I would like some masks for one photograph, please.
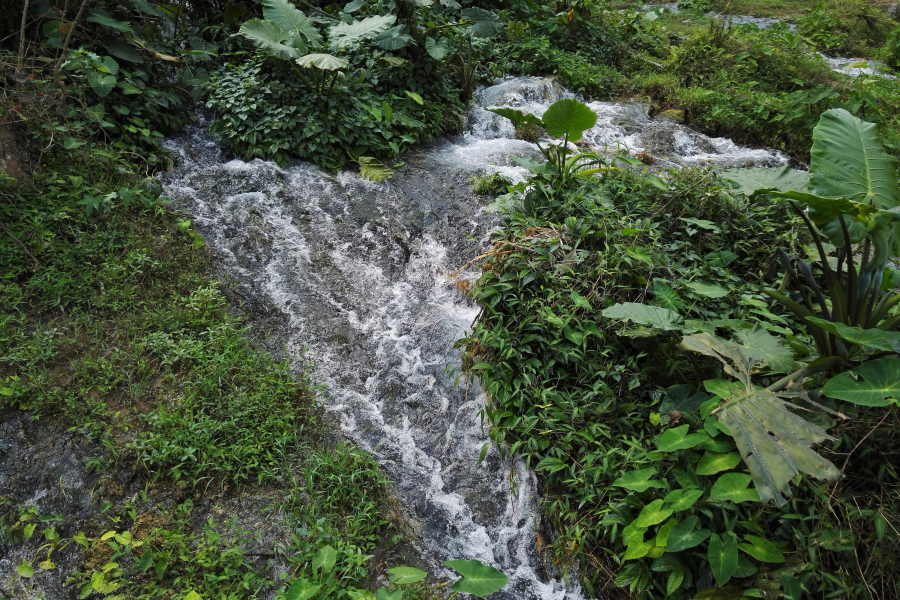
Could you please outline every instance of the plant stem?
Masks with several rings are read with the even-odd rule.
[[[33,260],[35,267],[39,267],[40,265],[39,261],[33,255],[19,238],[12,233],[5,225],[1,220],[0,223],[0,228],[19,244],[19,245],[28,256]]]
[[[25,41],[25,34],[27,14],[30,0],[25,0],[22,15],[20,31],[19,50],[17,64],[17,73],[20,77],[23,73],[24,67]],[[23,83],[19,82],[18,86],[20,90],[23,88]]]
[[[67,92],[66,87],[60,76],[59,71],[66,58],[71,40],[86,6],[89,0],[82,0],[81,4],[74,20],[68,32],[62,49],[61,54],[54,67],[53,76],[62,92],[59,106],[57,108],[57,114],[62,114],[65,105]]]
[[[787,387],[794,382],[801,381],[805,378],[813,374],[827,371],[845,362],[840,357],[834,356],[821,358],[803,368],[780,379],[766,388],[768,391],[777,392]]]

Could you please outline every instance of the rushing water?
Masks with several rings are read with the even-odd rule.
[[[368,182],[347,171],[333,176],[304,161],[282,168],[271,162],[227,160],[217,142],[199,125],[166,143],[176,158],[175,170],[161,175],[167,196],[191,217],[240,294],[284,324],[273,332],[297,366],[307,359],[314,361],[312,378],[327,385],[326,408],[338,418],[344,434],[372,453],[395,484],[403,510],[415,528],[418,549],[437,573],[444,560],[476,558],[501,568],[512,580],[495,598],[557,600],[582,598],[581,590],[552,576],[537,553],[540,522],[536,509],[537,479],[520,464],[501,461],[495,448],[480,465],[477,456],[488,439],[478,415],[486,396],[477,384],[456,383],[448,368],[458,371],[461,357],[453,345],[471,325],[479,310],[447,278],[486,247],[497,217],[483,214],[488,199],[473,194],[467,178],[496,169],[517,180],[526,174],[510,162],[510,155],[538,156],[533,145],[516,139],[509,122],[481,108],[485,106],[509,106],[541,114],[554,100],[571,95],[550,79],[516,78],[479,91],[466,134],[429,143],[401,157],[406,161],[387,182]],[[591,103],[599,124],[584,135],[587,142],[598,149],[616,147],[649,151],[669,165],[774,166],[787,162],[779,153],[738,147],[728,140],[709,138],[671,120],[650,118],[645,104]],[[459,277],[473,282],[479,273],[467,269]]]

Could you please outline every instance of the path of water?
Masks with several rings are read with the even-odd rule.
[[[569,94],[550,79],[516,78],[479,91],[466,135],[431,142],[402,156],[405,162],[387,182],[368,182],[347,171],[334,176],[300,160],[283,169],[268,161],[227,160],[218,144],[199,124],[166,143],[176,158],[175,170],[161,175],[167,196],[191,217],[240,293],[284,325],[271,332],[297,366],[307,359],[314,361],[312,378],[327,385],[325,406],[339,421],[344,434],[372,453],[395,484],[401,504],[416,531],[416,545],[436,573],[444,560],[476,558],[496,566],[511,576],[511,583],[494,598],[556,600],[582,598],[581,590],[553,577],[538,555],[537,479],[520,464],[501,462],[495,448],[480,465],[477,456],[488,438],[477,414],[487,399],[478,385],[456,384],[446,369],[459,370],[460,354],[452,347],[476,318],[479,309],[449,281],[447,276],[485,248],[498,218],[482,211],[490,199],[473,195],[468,177],[496,169],[518,179],[526,174],[509,160],[511,155],[537,156],[534,145],[516,139],[509,122],[481,108],[487,106],[509,106],[542,114],[553,101]],[[713,163],[724,167],[785,164],[786,158],[771,151],[740,148],[728,140],[710,138],[668,119],[650,119],[647,106],[639,104],[590,103],[598,115],[598,125],[584,136],[590,145],[647,150],[673,165]],[[461,277],[473,281],[479,273],[467,270]]]

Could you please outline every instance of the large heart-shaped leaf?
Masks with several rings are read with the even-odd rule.
[[[724,170],[721,176],[738,185],[738,191],[748,196],[758,193],[774,190],[785,191],[789,190],[806,191],[810,173],[793,169],[787,166],[773,168],[744,168]]]
[[[785,558],[779,549],[771,542],[761,537],[750,535],[743,536],[750,543],[743,543],[738,546],[744,552],[756,559],[763,562],[778,563],[784,562]]]
[[[450,52],[449,42],[446,38],[442,38],[436,42],[432,37],[427,37],[425,44],[426,51],[433,59],[440,61]]]
[[[304,55],[296,60],[297,64],[304,67],[314,67],[322,70],[326,70],[330,71],[347,68],[349,64],[347,60],[339,58],[329,54],[315,53]]]
[[[709,435],[704,432],[697,432],[692,434],[688,434],[689,425],[686,424],[678,427],[670,428],[656,438],[658,449],[662,452],[673,452],[677,450],[692,448],[700,444],[709,439]]]
[[[892,208],[900,203],[900,190],[898,186],[896,173],[897,159],[887,154],[882,144],[875,124],[862,121],[844,109],[834,109],[824,112],[813,132],[813,144],[811,150],[809,190],[820,196],[835,198],[844,198],[860,203],[871,204],[880,209]]]
[[[651,477],[657,474],[657,469],[653,468],[647,468],[629,472],[620,477],[613,482],[612,486],[621,487],[635,491],[642,492],[649,488],[665,488],[667,484],[658,480],[651,480]]]
[[[372,38],[391,28],[397,18],[393,15],[382,15],[370,17],[350,23],[341,22],[331,27],[329,31],[329,44],[332,49],[337,50],[354,46],[363,40]]]
[[[302,37],[313,47],[319,47],[322,43],[322,38],[311,19],[287,0],[263,0],[263,15],[266,20],[275,23],[287,32],[287,39],[291,40],[290,45],[297,48],[301,52],[307,52]]]
[[[335,564],[337,557],[337,551],[329,545],[327,545],[315,553],[312,559],[312,567],[315,571],[320,569],[324,573],[329,573]]]
[[[828,332],[838,336],[846,341],[879,350],[890,352],[900,352],[900,332],[882,330],[878,328],[862,329],[851,327],[843,323],[839,323],[813,317],[807,317],[806,321],[818,326]]]
[[[400,585],[417,582],[422,580],[428,575],[425,571],[411,567],[399,566],[387,570],[391,582],[397,585]]]
[[[442,563],[446,566],[458,572],[463,577],[450,588],[454,591],[473,594],[477,596],[482,597],[500,590],[510,580],[507,576],[495,568],[484,564],[477,560],[452,560]]]
[[[701,489],[681,489],[672,491],[665,497],[664,501],[668,508],[675,512],[683,511],[691,507],[704,494]]]
[[[674,312],[684,309],[684,301],[673,288],[660,279],[653,279],[653,291],[656,302],[663,308],[668,309]]]
[[[703,542],[709,537],[711,532],[707,529],[695,529],[699,519],[696,515],[691,515],[672,529],[668,537],[666,547],[667,551],[672,552],[678,552],[695,547]]]
[[[695,293],[708,298],[719,298],[727,296],[730,291],[726,288],[718,285],[700,281],[694,281],[683,284]]]
[[[88,74],[88,80],[91,87],[98,96],[102,98],[108,95],[116,85],[116,77],[112,75],[105,75],[97,71],[93,71]]]
[[[307,600],[313,597],[322,586],[321,584],[311,584],[304,579],[297,579],[292,583],[287,592],[286,596],[286,600]]]
[[[601,314],[606,318],[624,321],[631,321],[637,324],[648,326],[663,330],[680,330],[682,326],[682,318],[674,311],[664,308],[635,303],[620,303],[603,310]]]
[[[568,142],[575,142],[581,139],[583,132],[595,126],[597,121],[597,115],[584,104],[573,99],[563,99],[555,102],[544,114],[542,120],[547,135],[554,138],[560,138],[567,136]]]
[[[239,33],[252,41],[254,45],[272,56],[285,60],[294,59],[302,55],[300,50],[284,42],[289,36],[289,32],[279,25],[273,22],[259,19],[251,19],[241,26]]]
[[[828,381],[821,392],[830,397],[865,406],[886,406],[896,402],[900,395],[900,358],[889,357],[876,360],[869,361],[846,373],[839,374]]]
[[[714,483],[710,492],[710,500],[715,501],[730,501],[735,503],[739,503],[749,501],[760,501],[760,496],[757,490],[748,487],[752,479],[752,476],[742,473],[730,473],[722,476]]]
[[[708,550],[708,558],[711,569],[718,585],[723,586],[731,579],[738,567],[738,548],[736,536],[730,532],[724,534],[721,538],[715,534],[711,535]]]
[[[498,35],[502,30],[498,16],[494,13],[485,9],[476,7],[472,7],[463,10],[461,13],[462,18],[473,23],[470,30],[472,37],[492,37]]]
[[[660,523],[672,515],[674,511],[670,508],[663,508],[664,499],[658,499],[644,506],[640,513],[633,523],[634,526],[641,528],[649,527]]]
[[[697,465],[696,473],[699,475],[712,475],[724,471],[732,469],[740,463],[741,459],[740,454],[736,452],[730,453],[721,453],[706,451]]]

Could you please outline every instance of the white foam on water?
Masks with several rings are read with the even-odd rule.
[[[434,572],[452,576],[441,564],[444,560],[476,558],[504,570],[512,580],[495,598],[525,600],[577,600],[584,597],[573,576],[567,585],[540,557],[536,545],[540,521],[537,477],[518,461],[501,461],[495,447],[480,464],[477,457],[488,438],[479,414],[487,399],[477,382],[456,384],[447,367],[459,372],[461,355],[453,346],[472,324],[480,309],[450,283],[448,276],[486,249],[497,219],[482,210],[491,199],[472,194],[469,176],[496,171],[520,182],[528,173],[509,159],[516,154],[540,158],[535,145],[516,139],[512,124],[482,107],[513,107],[540,115],[558,98],[575,97],[550,78],[510,78],[478,91],[466,134],[426,144],[404,156],[406,163],[386,182],[368,182],[347,171],[334,176],[300,160],[282,169],[272,162],[227,160],[217,144],[199,125],[165,143],[177,158],[175,170],[161,175],[167,196],[189,214],[241,294],[254,302],[253,311],[276,322],[271,331],[297,367],[312,359],[312,380],[328,385],[322,399],[346,435],[374,455],[394,483],[401,505],[415,530],[416,544]],[[735,163],[783,164],[786,158],[773,151],[742,148],[726,140],[712,139],[671,120],[650,118],[645,104],[591,103],[599,124],[584,135],[588,144],[670,153],[673,165],[700,162],[729,166]],[[460,272],[457,278],[474,282],[478,270]]]

